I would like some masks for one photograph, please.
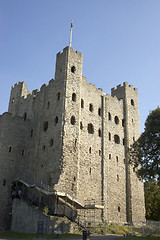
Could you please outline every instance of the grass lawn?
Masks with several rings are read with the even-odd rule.
[[[10,238],[14,239],[12,238],[19,239],[30,239],[37,238],[37,234],[25,233],[21,233],[9,231],[4,232],[0,233],[0,238]],[[65,238],[77,237],[81,236],[81,234],[65,233],[63,234],[62,234],[58,237]],[[47,234],[49,235],[44,234],[43,237],[44,238],[50,239],[55,238],[57,238],[57,235],[55,234]],[[40,239],[43,236],[39,236]]]

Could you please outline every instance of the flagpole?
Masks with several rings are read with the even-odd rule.
[[[72,19],[71,21],[70,34],[70,40],[69,45],[71,48],[72,38],[72,26],[73,28]]]

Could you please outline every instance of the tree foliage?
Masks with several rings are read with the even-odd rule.
[[[139,177],[147,181],[156,179],[159,183],[160,185],[160,109],[158,106],[158,108],[152,111],[148,116],[145,123],[145,129],[137,141],[135,141],[130,150],[130,163],[133,164],[134,169],[135,169],[138,176]]]
[[[156,180],[152,181],[148,181],[144,183],[145,194],[145,198],[146,214],[146,219],[151,220],[153,220],[160,221],[160,186],[157,182]]]

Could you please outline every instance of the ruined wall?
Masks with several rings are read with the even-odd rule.
[[[73,48],[67,47],[57,54],[55,80],[51,80],[48,85],[44,84],[39,91],[35,90],[31,93],[27,88],[25,82],[19,82],[12,87],[9,106],[9,112],[13,114],[13,121],[8,118],[8,121],[2,121],[3,117],[0,118],[1,136],[1,141],[6,148],[10,147],[12,140],[15,151],[13,158],[14,164],[9,166],[15,170],[13,171],[8,167],[10,156],[3,154],[1,164],[6,161],[4,172],[1,176],[1,181],[4,182],[4,174],[10,177],[10,184],[14,175],[11,172],[25,180],[38,185],[41,181],[58,191],[67,193],[75,198],[83,204],[86,200],[96,200],[97,203],[101,201],[105,201],[105,209],[102,215],[105,220],[115,222],[124,222],[130,220],[137,221],[144,220],[144,207],[143,184],[137,178],[131,167],[128,164],[128,148],[139,136],[139,120],[138,99],[137,90],[125,83],[112,89],[111,96],[103,94],[102,89],[98,89],[92,84],[88,84],[86,80],[82,75],[82,69],[83,57],[81,52],[74,52]],[[5,140],[3,131],[6,131],[7,138]],[[12,127],[12,134],[8,133]],[[5,192],[3,196],[8,195]]]

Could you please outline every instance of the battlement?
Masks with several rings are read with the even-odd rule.
[[[0,114],[0,118],[11,119],[11,118],[17,120],[18,121],[19,120],[23,122],[24,124],[24,120],[23,117],[16,115],[11,114],[13,113],[8,112],[4,112],[1,116]],[[28,121],[28,120],[29,119],[25,120]]]
[[[59,56],[63,54],[64,53],[69,52],[74,53],[80,56],[84,56],[83,55],[82,53],[78,51],[74,51],[74,48],[68,46],[64,48],[62,53],[62,51],[61,51],[56,55]]]
[[[123,105],[123,99],[116,98],[118,97],[116,96],[111,96],[110,94],[106,94],[105,97],[107,99],[115,103],[120,103],[121,105],[122,107]]]
[[[116,87],[114,87],[110,90],[113,91],[120,90],[125,87],[129,87],[129,88],[134,90],[137,91],[137,88],[134,88],[133,85],[129,85],[128,82],[123,82],[123,86],[122,84],[120,84]]]

